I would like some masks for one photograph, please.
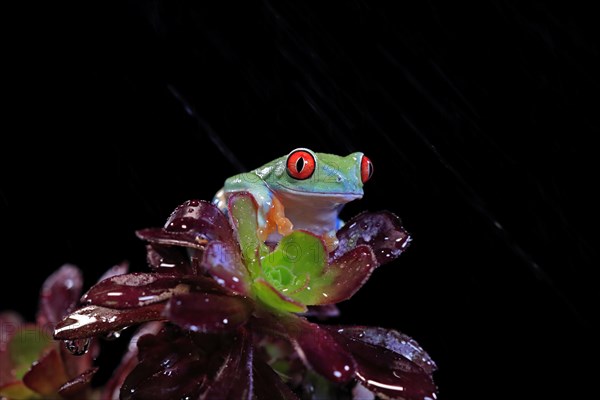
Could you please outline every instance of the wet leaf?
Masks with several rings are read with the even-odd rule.
[[[321,305],[309,306],[307,312],[301,316],[312,318],[319,320],[325,320],[331,318],[340,317],[340,311],[338,307],[334,304],[327,304],[325,305]]]
[[[170,321],[187,330],[206,333],[215,333],[232,331],[247,321],[251,314],[252,310],[249,302],[240,297],[218,295],[205,293],[190,293],[183,295],[176,295],[169,301],[164,313],[165,317]]]
[[[350,251],[356,247],[362,245],[370,245],[377,260],[377,265],[381,265],[391,261],[398,257],[401,253],[405,251],[411,240],[410,236],[406,230],[402,227],[400,219],[392,213],[387,211],[382,211],[374,213],[364,212],[350,219],[336,234],[339,241],[339,245],[330,258],[337,258]]]
[[[258,228],[257,215],[257,205],[252,195],[246,192],[240,192],[232,195],[229,199],[228,207],[231,219],[236,231],[238,242],[241,249],[244,261],[252,277],[259,276],[261,272],[260,263],[260,258],[269,252],[268,248],[258,237],[257,232]]]
[[[93,305],[87,306],[74,311],[57,324],[54,331],[54,338],[60,340],[71,340],[83,338],[88,338],[120,330],[126,327],[149,321],[160,320],[164,320],[162,313],[166,303],[157,303],[137,308],[119,310]]]
[[[263,275],[270,285],[287,297],[304,304],[312,304],[313,299],[312,284],[321,275],[326,264],[327,255],[322,240],[311,233],[300,231],[296,231],[283,237],[273,252],[262,258],[261,262]]]
[[[283,322],[286,329],[287,336],[291,339],[297,350],[300,356],[308,366],[327,379],[333,382],[347,382],[353,378],[355,369],[354,361],[350,353],[345,350],[327,330],[314,323],[309,322],[302,318],[290,315]]]
[[[209,242],[213,240],[219,240],[229,243],[233,243],[233,233],[225,215],[215,206],[208,202],[200,200],[190,200],[177,207],[173,212],[162,229],[153,228],[141,230],[136,232],[139,238],[153,243],[157,243],[165,245],[180,246],[201,249]]]
[[[147,260],[151,270],[155,272],[168,274],[181,275],[196,275],[198,271],[194,267],[191,262],[190,258],[187,253],[187,248],[175,246],[170,246],[155,243],[146,245],[147,256]]]
[[[399,354],[384,347],[374,345],[358,340],[348,338],[341,333],[337,333],[337,338],[352,355],[356,362],[356,376],[368,389],[385,398],[409,400],[433,400],[437,398],[436,387],[430,375],[415,363]]]
[[[270,366],[259,360],[254,360],[254,388],[255,398],[258,400],[298,400],[298,398],[273,370]]]
[[[174,365],[162,368],[158,371],[146,377],[142,380],[133,385],[128,382],[130,377],[135,375],[137,367],[126,380],[121,390],[120,400],[152,400],[197,398],[202,386],[206,380],[205,375],[204,366],[201,361],[183,359]]]
[[[392,351],[404,357],[418,366],[430,375],[437,369],[436,364],[420,345],[413,339],[409,336],[395,330],[378,327],[352,326],[338,327],[338,332],[349,339],[357,340]]]
[[[274,287],[262,277],[254,281],[252,288],[253,292],[258,298],[261,301],[266,305],[272,308],[280,311],[295,312],[305,312],[307,309],[305,305],[285,295]]]
[[[334,259],[327,267],[323,275],[317,278],[311,280],[310,291],[303,291],[293,296],[305,304],[314,305],[334,304],[350,298],[365,284],[372,272],[376,268],[377,262],[369,246],[361,245],[351,250],[338,258]]]
[[[155,273],[131,273],[110,278],[96,284],[82,297],[81,302],[100,306],[120,309],[133,308],[165,301],[174,295],[188,292],[192,290],[199,290],[209,292],[223,292],[223,289],[210,278],[199,276],[191,276],[171,275]]]
[[[229,351],[225,356],[222,364],[215,376],[210,382],[207,389],[200,397],[201,400],[210,400],[214,399],[227,400],[251,400],[254,398],[253,361],[253,352],[252,339],[246,330],[241,330],[239,335],[235,339],[231,346]]]
[[[313,277],[320,276],[326,264],[327,256],[324,245],[321,239],[309,232],[295,231],[289,235],[283,237],[273,252],[270,253],[262,259],[262,265],[263,273],[267,276],[269,271],[281,268],[289,269],[294,276],[308,276]],[[281,284],[289,284],[287,281]]]
[[[175,327],[167,327],[156,335],[144,335],[137,341],[139,363],[127,377],[121,388],[120,395],[120,400],[129,400],[180,399],[184,398],[197,399],[210,377],[214,375],[222,363],[224,356],[223,352],[229,345],[224,335],[206,335],[183,331]]]
[[[249,293],[249,282],[250,280],[248,271],[242,261],[237,247],[233,247],[224,242],[216,241],[212,241],[207,246],[204,252],[202,262],[202,266],[206,273],[213,277],[217,283],[235,293],[245,295]]]
[[[126,352],[110,379],[105,385],[101,395],[101,400],[110,400],[119,399],[120,390],[126,378],[138,364],[138,349],[137,344],[139,339],[145,335],[155,335],[159,333],[162,328],[162,323],[158,322],[152,322],[141,325],[131,338]]]

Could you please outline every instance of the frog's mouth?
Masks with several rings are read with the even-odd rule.
[[[280,192],[284,192],[294,196],[303,197],[311,197],[316,198],[337,200],[340,202],[348,202],[354,200],[359,199],[363,197],[363,192],[318,192],[310,191],[312,192],[303,191],[287,187],[288,186],[281,185],[281,189]]]

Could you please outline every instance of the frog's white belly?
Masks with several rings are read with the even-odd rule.
[[[330,195],[309,193],[311,194],[304,194],[297,192],[279,192],[277,196],[284,206],[285,215],[293,224],[293,230],[306,230],[316,234],[321,235],[338,229],[341,224],[339,214],[344,205],[349,202],[363,196],[358,194],[338,194]]]

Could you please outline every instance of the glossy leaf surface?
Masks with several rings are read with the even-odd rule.
[[[336,235],[339,241],[339,247],[331,254],[331,258],[336,258],[341,256],[345,253],[360,245],[368,245],[371,247],[379,265],[392,261],[405,251],[411,240],[410,236],[406,230],[402,227],[400,219],[392,213],[387,211],[382,211],[374,213],[364,212],[352,218],[338,231]]]
[[[178,325],[183,328],[195,332],[211,333],[226,332],[234,330],[247,321],[251,314],[252,309],[249,302],[240,297],[219,295],[204,293],[190,293],[183,295],[177,295],[171,298],[164,312],[164,316],[173,323]]]

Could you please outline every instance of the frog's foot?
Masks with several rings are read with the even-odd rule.
[[[337,239],[335,231],[332,231],[325,233],[322,235],[322,239],[325,245],[327,252],[330,253],[334,251],[338,246],[339,244],[339,240]]]
[[[272,200],[272,205],[266,216],[264,227],[259,227],[258,232],[258,236],[262,241],[266,241],[270,234],[276,231],[281,235],[284,236],[291,234],[293,230],[293,223],[285,216],[283,204],[274,196]]]

